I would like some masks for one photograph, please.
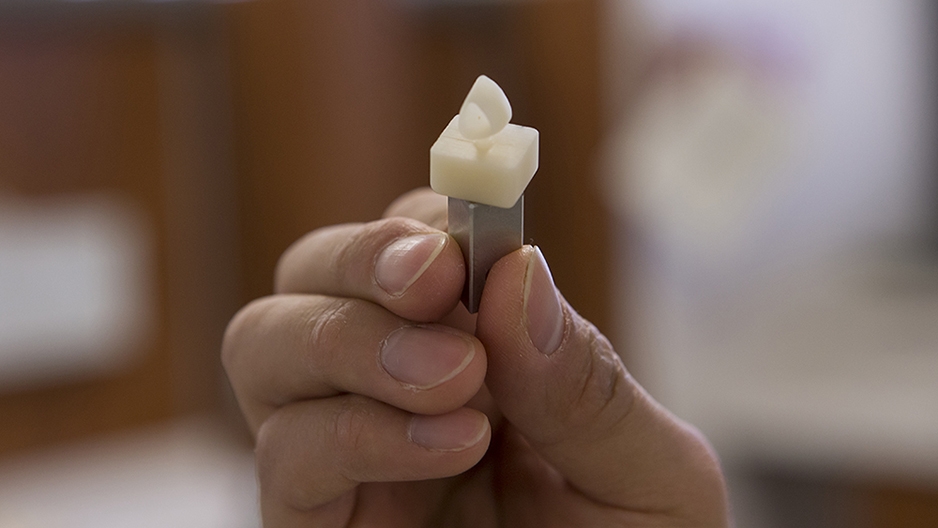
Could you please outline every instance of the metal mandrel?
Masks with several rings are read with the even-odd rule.
[[[448,202],[448,231],[460,246],[465,260],[466,279],[462,299],[469,312],[474,314],[478,311],[483,290],[488,273],[499,259],[522,247],[524,238],[523,229],[523,205],[524,199],[523,194],[511,208],[505,208],[449,197]]]

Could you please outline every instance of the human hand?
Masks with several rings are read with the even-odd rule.
[[[546,262],[538,249],[527,246],[501,259],[489,273],[477,320],[458,303],[464,280],[463,256],[454,241],[436,228],[445,228],[445,198],[423,189],[405,195],[389,208],[387,219],[366,224],[336,226],[315,231],[293,245],[279,262],[274,295],[251,303],[237,314],[227,329],[221,357],[255,440],[263,519],[267,528],[383,526],[563,527],[574,526],[728,526],[725,485],[716,457],[702,436],[652,400],[628,374],[609,342],[562,299],[553,284]]]

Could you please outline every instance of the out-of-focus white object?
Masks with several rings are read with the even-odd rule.
[[[154,314],[152,248],[153,236],[138,210],[122,197],[106,194],[92,194],[39,199],[0,199],[0,387],[8,389],[67,379],[74,380],[114,372],[134,360],[152,331]]]
[[[705,431],[728,464],[754,463],[842,474],[938,482],[938,259],[866,250],[785,270],[718,299],[689,298],[654,262],[643,260],[630,292],[634,303],[642,307],[630,327],[637,333],[634,349],[643,351],[635,363],[643,381],[664,404]]]
[[[249,448],[235,444],[219,427],[193,420],[136,432],[6,460],[0,464],[0,528],[260,528],[253,458]]]
[[[631,369],[657,399],[708,434],[726,462],[936,482],[938,473],[938,266],[923,247],[897,251],[927,229],[935,203],[929,180],[935,175],[935,55],[930,0],[704,0],[643,0],[652,47],[691,42],[710,47],[726,59],[678,63],[685,76],[653,78],[610,148],[609,201],[628,223],[633,262],[623,263],[623,327],[628,327]]]
[[[631,214],[650,226],[665,244],[698,263],[721,263],[725,253],[752,232],[750,219],[758,214],[766,193],[778,189],[779,165],[794,145],[791,110],[767,79],[747,68],[748,64],[738,57],[718,55],[719,49],[709,55],[703,52],[696,56],[697,63],[683,71],[660,74],[640,102],[626,129],[618,139],[623,146],[616,149],[618,166],[627,168],[628,177],[614,179],[612,185],[618,201],[627,203]]]
[[[695,66],[678,86],[666,75],[650,82],[610,149],[619,156],[610,202],[628,215],[669,259],[682,279],[731,287],[735,277],[758,267],[851,247],[875,237],[900,236],[925,228],[931,218],[929,182],[935,133],[934,67],[929,0],[881,0],[858,2],[847,0],[714,0],[687,2],[680,0],[642,0],[650,48],[683,41],[727,51],[723,60]],[[635,15],[621,7],[630,2],[610,2],[610,17]],[[634,21],[609,21],[610,31],[626,31]]]
[[[512,208],[521,196],[538,168],[538,131],[533,128],[510,124],[511,108],[507,98],[499,86],[484,74],[475,81],[458,115],[454,117],[430,150],[430,182],[434,192],[454,198],[504,208]]]

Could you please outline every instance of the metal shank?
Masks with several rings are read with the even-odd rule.
[[[523,246],[523,203],[524,199],[523,194],[513,207],[507,209],[463,200],[450,197],[448,201],[448,229],[461,248],[466,264],[466,278],[462,300],[470,313],[477,313],[486,277],[490,269],[501,258]]]

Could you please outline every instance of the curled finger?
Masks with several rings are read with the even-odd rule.
[[[489,422],[483,413],[465,407],[439,416],[414,415],[362,396],[346,395],[328,399],[294,403],[280,409],[265,422],[258,435],[256,454],[265,526],[344,526],[353,513],[356,487],[361,483],[411,481],[449,477],[466,471],[479,461],[487,449],[491,434]]]

